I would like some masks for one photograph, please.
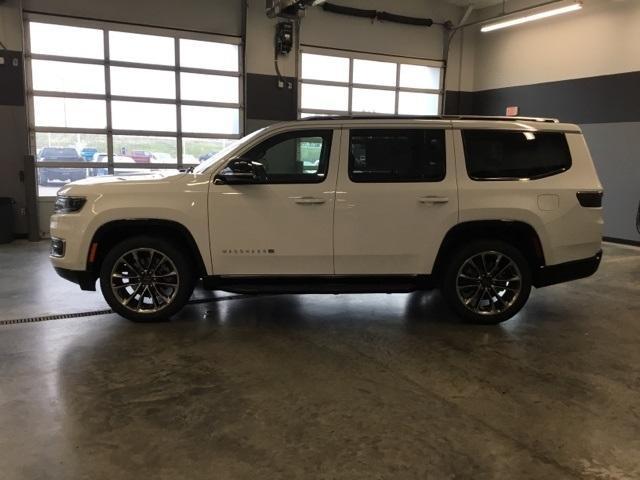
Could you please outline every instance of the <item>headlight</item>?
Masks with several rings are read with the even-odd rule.
[[[86,198],[82,197],[58,196],[56,199],[54,206],[54,213],[71,213],[80,211],[86,202]]]

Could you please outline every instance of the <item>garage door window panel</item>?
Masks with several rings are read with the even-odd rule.
[[[98,29],[34,22],[29,22],[30,49],[31,53],[49,55],[84,58],[89,59],[104,59],[104,47],[102,30]]]
[[[196,165],[207,160],[222,150],[234,144],[239,140],[235,139],[212,139],[190,138],[183,138],[183,165]]]
[[[239,110],[232,108],[224,108],[200,106],[182,105],[182,131],[192,133],[217,134],[224,134],[233,135],[239,133]]]
[[[400,76],[399,87],[404,88],[424,89],[437,90],[440,88],[441,74],[440,68],[408,64],[402,64],[400,67]]]
[[[114,154],[130,158],[135,166],[161,164],[177,164],[177,139],[173,137],[138,136],[126,135],[114,135],[113,140],[113,144]]]
[[[181,98],[184,100],[214,102],[234,104],[239,104],[239,77],[191,73],[181,72]]]
[[[355,59],[353,60],[353,84],[360,84],[386,86],[394,87],[396,84],[396,75],[397,65],[394,63]]]
[[[120,101],[112,101],[112,116],[113,128],[119,130],[151,131],[168,132],[176,131],[176,118],[175,105],[151,103]]]
[[[36,161],[45,163],[56,162],[90,162],[97,161],[96,155],[107,150],[107,136],[103,134],[69,133],[51,132],[37,132],[35,136],[36,148],[37,153],[36,157]],[[107,162],[106,157],[102,161]]]
[[[113,66],[110,68],[111,82],[111,91],[112,95],[133,97],[142,97],[168,99],[174,99],[176,94],[175,81],[175,73],[171,71],[137,68],[117,67]]]
[[[98,65],[33,59],[31,65],[33,90],[38,91],[60,92],[94,94],[105,94],[105,85],[104,66]]]
[[[175,60],[174,39],[170,37],[115,31],[109,31],[109,51],[111,60],[138,63],[171,66],[175,65]]]
[[[39,96],[34,98],[34,122],[37,127],[91,128],[102,129],[106,128],[106,104],[104,100],[70,98],[54,97],[45,97]]]
[[[347,87],[332,86],[311,84],[303,83],[301,91],[301,102],[304,108],[331,111],[348,111],[349,107],[349,92]]]
[[[363,54],[366,58],[356,58],[349,56],[334,56],[303,52],[301,58],[299,117],[304,118],[325,112],[333,114],[352,113],[402,114],[409,115],[436,115],[439,110],[441,90],[441,67],[382,60],[388,57]],[[369,57],[378,57],[382,59],[376,60]]]
[[[349,82],[349,58],[302,53],[302,79],[340,82],[345,83]]]
[[[188,39],[180,39],[180,67],[235,72],[239,72],[239,47],[236,45]]]
[[[446,155],[444,130],[434,129],[390,129],[386,130],[378,129],[351,130],[350,137],[349,176],[352,181],[358,183],[401,182],[435,182],[443,180],[445,176]]]
[[[427,93],[409,92],[400,91],[399,96],[398,113],[402,115],[437,115],[439,104],[439,95]]]
[[[377,113],[384,114],[391,114],[395,113],[395,92],[388,90],[362,89],[356,88],[353,89],[352,104],[352,111],[355,112]]]

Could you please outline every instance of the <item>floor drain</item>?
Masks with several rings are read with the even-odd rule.
[[[10,325],[17,324],[41,322],[45,321],[65,319],[101,315],[113,313],[112,309],[108,309],[104,310],[92,311],[84,312],[70,313],[26,318],[5,320],[0,320],[0,325]]]
[[[48,315],[26,318],[4,320],[0,320],[0,326],[29,323],[34,323],[55,320],[57,320],[104,315],[113,313],[113,310],[109,309],[103,309],[105,310],[100,310],[81,312],[60,314]],[[252,295],[239,294],[233,295],[194,299],[189,301],[188,304],[194,304],[209,303],[224,300],[228,300],[248,297]]]

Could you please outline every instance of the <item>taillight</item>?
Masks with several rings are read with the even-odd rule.
[[[598,208],[602,206],[603,191],[592,191],[590,192],[577,192],[577,198],[581,206],[591,208]]]

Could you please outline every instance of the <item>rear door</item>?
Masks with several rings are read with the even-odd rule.
[[[445,123],[429,128],[412,124],[403,127],[371,128],[365,125],[344,130],[342,137],[341,163],[338,178],[334,227],[335,274],[353,275],[370,274],[425,274],[430,273],[440,245],[446,233],[458,221],[458,200],[452,132]]]

